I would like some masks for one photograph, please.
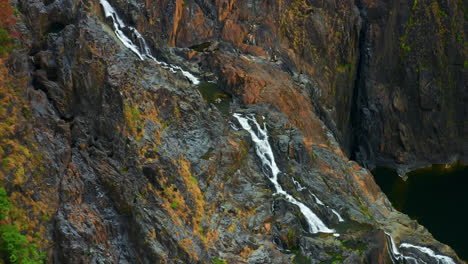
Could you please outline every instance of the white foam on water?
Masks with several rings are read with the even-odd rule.
[[[114,31],[117,37],[124,45],[125,46],[132,51],[142,60],[144,60],[143,56],[140,52],[137,46],[124,34],[122,30],[126,27],[122,20],[118,15],[114,8],[112,7],[108,1],[104,0],[100,0],[100,3],[102,6],[106,17],[111,17],[112,19],[113,24],[114,28]]]
[[[255,144],[256,153],[262,162],[262,165],[270,169],[272,175],[267,175],[268,179],[273,183],[276,193],[284,196],[288,202],[298,206],[308,223],[311,233],[333,233],[336,231],[329,228],[323,223],[319,217],[312,212],[312,210],[289,194],[284,191],[278,181],[278,175],[280,171],[275,161],[272,149],[269,143],[266,125],[262,129],[253,115],[244,117],[236,112],[233,116],[237,119],[244,130],[248,131],[251,136],[252,140]],[[249,123],[250,120],[256,127],[258,134],[253,130]]]
[[[321,199],[320,201],[316,195],[309,191],[309,192],[315,199],[317,204],[324,206],[326,205],[321,201]]]
[[[184,70],[179,66],[171,65],[174,69],[176,69],[180,70],[183,75],[189,79],[192,83],[196,85],[200,83],[199,79],[189,72]]]
[[[413,248],[418,250],[428,255],[433,258],[437,259],[438,261],[438,263],[445,264],[455,264],[455,263],[452,258],[448,257],[449,256],[440,255],[436,254],[432,249],[426,247],[418,246],[407,243],[402,243],[400,246],[400,248]]]
[[[344,222],[344,220],[341,216],[336,210],[332,209],[331,210],[338,218],[339,222]]]
[[[292,180],[297,189],[297,191],[301,191],[305,189],[306,189],[306,188],[302,186],[299,182],[294,179],[294,177],[291,177]]]
[[[408,261],[409,263],[413,263],[417,264],[419,263],[417,259],[412,257],[406,256],[405,256],[401,253],[400,252],[394,241],[392,237],[389,233],[385,232],[385,233],[387,237],[390,242],[389,254],[391,255],[391,259],[393,263],[395,263],[394,260],[401,261]]]
[[[123,21],[118,15],[116,11],[110,4],[107,0],[100,0],[100,4],[102,5],[104,12],[105,16],[111,18],[113,23],[114,31],[117,37],[123,44],[125,46],[137,55],[141,60],[150,59],[157,63],[161,65],[165,68],[170,70],[171,72],[176,73],[179,71],[194,84],[196,85],[200,83],[199,79],[189,72],[182,69],[180,66],[169,64],[165,62],[158,61],[155,57],[152,56],[151,50],[147,44],[144,38],[135,28],[125,25]],[[123,31],[125,29],[130,30],[135,38],[136,38],[140,45],[135,44],[129,37],[127,37]]]
[[[401,261],[406,261],[409,263],[421,264],[425,264],[426,262],[420,259],[416,259],[415,257],[407,256],[403,255],[398,249],[405,248],[410,248],[415,249],[427,255],[436,260],[436,263],[445,264],[456,264],[453,259],[447,256],[437,254],[432,250],[426,247],[418,246],[407,243],[401,243],[399,248],[397,247],[392,237],[389,233],[385,232],[387,237],[390,242],[389,254],[391,255],[391,259],[394,264],[394,260]]]

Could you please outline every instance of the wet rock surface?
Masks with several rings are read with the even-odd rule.
[[[120,42],[97,0],[76,1],[66,0],[47,1],[29,0],[16,2],[21,18],[21,47],[10,59],[13,69],[26,75],[28,103],[31,107],[32,139],[43,154],[44,178],[38,188],[32,177],[29,189],[40,188],[32,199],[49,205],[52,219],[41,220],[45,241],[39,248],[47,252],[49,263],[230,263],[391,263],[385,231],[390,233],[398,244],[405,242],[428,247],[461,263],[452,249],[434,240],[426,229],[393,208],[368,171],[346,156],[353,145],[362,146],[361,141],[353,141],[350,120],[358,61],[360,35],[363,24],[358,7],[351,2],[281,1],[270,3],[263,1],[110,1],[126,24],[133,26],[142,34],[156,59],[179,66],[228,94],[229,113],[221,112],[215,104],[205,101],[198,88],[179,71],[173,71],[151,60],[142,60]],[[275,159],[281,172],[278,180],[284,190],[308,207],[329,227],[335,229],[337,234],[311,234],[300,210],[275,192],[255,151],[255,143],[233,116],[233,112],[256,115],[258,121],[267,128]],[[405,118],[388,132],[401,141],[405,151],[419,157],[414,145],[417,129]],[[430,74],[420,72],[418,90],[425,94],[419,102],[424,109],[442,106],[432,95],[434,90]],[[391,95],[385,103],[394,108],[388,116],[412,108],[405,85],[399,84],[400,89],[391,89]],[[361,111],[373,126],[381,126],[375,115],[386,118],[387,113],[369,99],[369,108]],[[370,136],[369,151],[378,152],[376,139]],[[5,179],[12,187],[13,173],[5,173]],[[367,96],[374,99],[371,86],[367,84]],[[342,223],[332,209],[345,218]]]

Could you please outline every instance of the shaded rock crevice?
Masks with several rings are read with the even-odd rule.
[[[349,125],[366,135],[361,124],[370,101],[366,80],[370,70],[368,49],[373,29],[367,21],[360,21],[356,6],[351,2],[281,1],[270,4],[264,1],[141,1],[111,1],[131,25],[145,37],[153,50],[172,63],[191,69],[225,93],[215,93],[211,101],[202,96],[200,87],[190,82],[181,74],[151,60],[142,60],[120,42],[108,21],[103,18],[98,0],[79,1],[75,4],[59,0],[45,2],[27,0],[21,10],[31,19],[24,26],[35,33],[24,37],[27,48],[23,55],[32,54],[37,69],[25,68],[31,81],[42,89],[30,89],[35,128],[34,133],[40,151],[44,152],[44,174],[52,184],[40,187],[50,195],[51,217],[46,223],[45,237],[54,243],[39,245],[40,249],[49,252],[49,262],[69,263],[208,263],[224,261],[228,263],[284,263],[299,262],[390,263],[385,257],[386,242],[382,238],[382,230],[391,231],[397,241],[423,242],[440,252],[456,259],[455,252],[434,240],[424,228],[392,208],[368,171],[346,157],[337,140],[347,141]],[[256,154],[255,144],[245,132],[233,127],[233,112],[252,113],[267,126],[272,150],[282,173],[278,178],[284,189],[341,235],[311,234],[300,208],[275,193]],[[42,23],[55,13],[46,8],[65,2],[63,13],[75,20],[48,19],[58,24]],[[217,99],[230,103],[228,111],[220,111],[213,102]],[[347,113],[353,104],[357,115],[347,122]],[[340,221],[330,208],[338,210],[346,222]],[[362,3],[360,20],[365,20],[366,7]],[[402,135],[409,134],[410,128],[401,126]],[[207,42],[209,47],[197,49],[196,45]],[[359,146],[362,138],[350,140]],[[39,32],[49,32],[44,39]],[[178,20],[177,28],[171,23]]]
[[[371,56],[370,33],[367,10],[361,0],[356,1],[356,5],[359,9],[361,20],[361,30],[359,36],[358,47],[359,53],[356,65],[356,77],[354,82],[351,109],[350,124],[350,141],[348,153],[351,159],[358,161],[363,166],[366,168],[372,168],[374,163],[373,156],[373,150],[368,142],[369,136],[365,127],[370,125],[370,121],[369,108],[366,87],[369,62]]]

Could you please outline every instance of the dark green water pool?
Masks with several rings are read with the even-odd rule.
[[[230,105],[231,99],[231,95],[230,95],[226,93],[215,84],[207,82],[203,82],[199,84],[198,88],[202,96],[206,102],[210,104],[214,104],[220,111],[222,113],[226,116],[229,112]]]
[[[447,169],[444,165],[434,165],[431,167],[410,172],[407,181],[403,181],[398,175],[395,170],[382,167],[378,167],[371,171],[377,183],[392,203],[395,208],[403,212],[423,225],[430,231],[437,240],[449,245],[456,251],[460,258],[468,261],[468,170],[468,166],[464,166],[459,163]]]

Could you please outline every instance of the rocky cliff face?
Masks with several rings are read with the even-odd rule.
[[[354,146],[363,145],[361,138],[353,140],[351,128],[358,128],[364,115],[351,116],[353,102],[373,98],[370,85],[363,85],[355,92],[355,81],[364,83],[381,70],[363,66],[361,43],[371,39],[374,20],[396,27],[400,22],[387,22],[384,15],[362,19],[364,3],[360,6],[348,1],[202,1],[104,1],[112,6],[126,27],[119,29],[139,51],[145,45],[135,32],[140,32],[155,59],[138,56],[117,37],[113,20],[103,10],[103,1],[24,0],[12,3],[18,8],[19,47],[5,60],[4,72],[10,71],[2,93],[2,183],[19,213],[10,215],[4,221],[15,224],[46,253],[48,263],[394,263],[411,257],[437,264],[439,259],[418,249],[403,247],[403,242],[429,249],[437,256],[444,256],[454,263],[462,263],[450,248],[434,240],[427,230],[393,208],[367,171],[345,155]],[[256,116],[255,120],[268,131],[269,143],[279,170],[278,181],[285,191],[310,209],[333,233],[313,233],[303,212],[283,195],[277,194],[269,179],[271,172],[259,158],[256,142],[231,113]],[[197,76],[202,84],[195,85],[178,67]],[[407,100],[405,87],[401,83],[399,99]],[[418,132],[402,120],[402,129]],[[394,107],[410,105],[391,99]],[[371,47],[379,47],[376,42],[369,42]]]
[[[360,67],[360,75],[356,83],[355,104],[353,127],[356,132],[354,136],[353,149],[355,158],[371,168],[377,165],[384,165],[398,168],[401,172],[435,163],[452,163],[457,160],[467,161],[467,127],[466,123],[468,90],[468,66],[467,5],[466,1],[410,1],[405,3],[396,1],[363,1],[365,24],[363,36],[365,45],[361,46],[362,61]]]

